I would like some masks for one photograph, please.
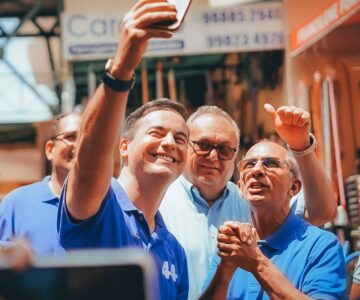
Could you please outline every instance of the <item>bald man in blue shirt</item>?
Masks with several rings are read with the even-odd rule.
[[[252,223],[242,223],[235,221],[226,222],[219,228],[218,241],[218,257],[214,258],[205,286],[209,285],[200,299],[289,299],[346,299],[346,272],[342,248],[335,235],[311,225],[294,214],[289,207],[290,197],[298,193],[301,187],[296,161],[290,156],[285,148],[273,142],[263,141],[253,146],[239,164],[240,177],[238,184],[243,196],[250,203]]]

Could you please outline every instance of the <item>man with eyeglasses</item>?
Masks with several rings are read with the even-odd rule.
[[[184,247],[188,262],[190,288],[189,295],[190,300],[197,299],[200,295],[202,286],[209,269],[212,256],[216,253],[218,228],[227,220],[236,220],[249,223],[251,219],[247,202],[240,197],[238,188],[230,180],[234,172],[235,162],[239,149],[240,133],[237,124],[226,112],[215,106],[203,106],[190,116],[187,122],[190,129],[187,166],[183,175],[170,186],[164,197],[160,210],[167,226]],[[331,191],[331,185],[314,153],[315,144],[312,135],[309,139],[310,123],[310,115],[302,109],[291,107],[282,107],[276,110],[270,105],[266,105],[266,109],[273,120],[276,131],[280,136],[290,147],[300,165],[300,171],[304,178],[304,191],[292,199],[291,206],[294,211],[316,225],[323,224],[333,218],[336,210],[336,204]],[[307,211],[304,210],[304,195]]]
[[[74,144],[76,141],[81,118],[80,114],[73,113],[59,115],[53,119],[50,138],[45,142],[45,153],[46,157],[51,163],[51,176],[47,176],[41,181],[25,186],[16,189],[7,195],[0,204],[0,241],[11,241],[15,238],[24,240],[28,242],[31,249],[34,253],[39,255],[52,254],[59,249],[57,227],[57,216],[61,189],[71,167],[74,153]]]
[[[251,209],[252,224],[234,220],[225,222],[219,229],[218,240],[218,256],[214,257],[205,286],[208,286],[200,299],[297,299],[347,299],[346,292],[346,271],[342,248],[335,235],[310,224],[294,214],[289,207],[290,198],[300,192],[301,182],[296,162],[286,149],[278,144],[267,141],[263,141],[256,144],[248,151],[245,158],[238,163],[240,175],[238,185],[244,197],[249,202]]]

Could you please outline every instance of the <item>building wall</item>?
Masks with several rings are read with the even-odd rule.
[[[300,96],[299,86],[301,82],[306,85],[311,89],[315,71],[319,72],[323,80],[328,75],[338,82],[338,87],[336,95],[336,103],[338,111],[339,134],[343,172],[344,178],[357,173],[356,156],[356,149],[360,149],[360,109],[359,105],[360,93],[360,40],[354,37],[360,36],[359,12],[356,15],[327,34],[314,44],[295,57],[290,57],[289,52],[289,45],[287,45],[286,64],[287,77],[286,81],[287,85],[288,98],[291,103],[298,103]],[[335,1],[333,0],[324,0],[314,1],[306,0],[300,1],[284,0],[285,27],[288,35],[293,31],[304,25],[308,21],[320,13],[325,8]]]
[[[105,0],[101,1],[86,1],[86,11],[90,12],[93,11],[112,11],[116,10],[123,11],[128,11],[129,9],[136,1],[132,0]],[[64,0],[64,7],[66,11],[84,11],[84,0]],[[208,1],[206,0],[194,0],[191,6],[207,5]]]
[[[36,147],[28,147],[20,146],[20,147],[9,149],[0,149],[0,200],[10,191],[15,188],[22,185],[31,183],[38,180],[42,177],[43,173],[42,167],[43,165],[41,161],[41,155]]]

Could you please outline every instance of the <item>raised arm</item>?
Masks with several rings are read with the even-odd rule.
[[[321,225],[334,219],[336,215],[336,201],[335,201],[331,183],[314,151],[310,151],[309,153],[303,156],[297,155],[293,155],[298,163],[304,191],[304,197],[306,208],[305,219],[315,225]],[[269,104],[265,104],[265,108],[273,120],[276,131],[279,135],[288,145],[291,150],[298,151],[302,151],[307,149],[311,146],[309,133],[311,123],[310,114],[302,109],[292,106],[282,106],[276,110]]]
[[[113,151],[123,122],[129,91],[119,92],[112,89],[102,83],[97,89],[84,114],[78,144],[76,150],[74,168],[70,171],[66,194],[66,202],[68,210],[75,219],[82,220],[94,215],[98,210],[109,188],[113,171]],[[169,38],[172,34],[163,30],[148,28],[152,23],[177,20],[175,7],[171,5],[165,0],[143,0],[137,2],[125,16],[122,23],[118,46],[112,67],[109,69],[109,73],[115,78],[122,81],[128,81],[132,79],[134,72],[147,48],[148,40],[153,37]]]

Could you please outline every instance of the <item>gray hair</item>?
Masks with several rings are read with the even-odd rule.
[[[298,164],[296,160],[288,151],[288,156],[287,154],[286,162],[288,163],[290,171],[292,172],[295,178],[296,179],[300,179],[300,173]]]
[[[300,179],[300,172],[298,163],[291,153],[289,151],[285,146],[281,144],[270,140],[271,139],[265,138],[263,139],[261,139],[250,148],[250,149],[254,147],[256,145],[260,143],[271,143],[279,145],[282,148],[286,150],[287,154],[286,159],[285,157],[285,162],[288,164],[290,172],[293,174],[295,179]]]
[[[209,114],[221,116],[230,122],[234,128],[235,133],[237,138],[237,144],[239,147],[240,143],[240,130],[237,124],[233,118],[225,111],[217,106],[213,106],[205,105],[204,106],[200,106],[193,114],[191,114],[187,121],[187,124],[189,128],[194,120],[203,115]]]

